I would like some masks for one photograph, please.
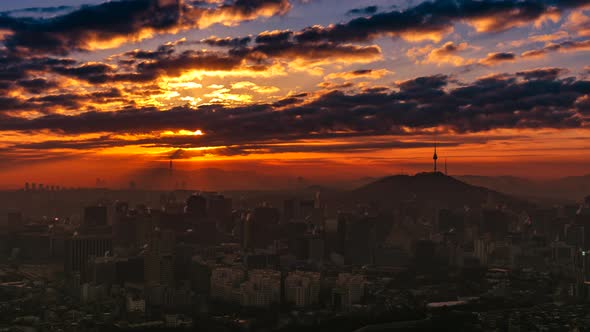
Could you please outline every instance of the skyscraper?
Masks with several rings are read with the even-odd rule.
[[[71,275],[76,272],[79,272],[82,281],[86,281],[86,269],[89,258],[92,256],[96,257],[105,255],[108,252],[112,251],[112,241],[109,235],[90,235],[82,236],[75,234],[69,238],[65,239],[65,255],[64,268],[67,275]]]
[[[84,208],[84,214],[83,225],[87,228],[106,226],[108,223],[108,217],[107,210],[106,206],[89,206]]]
[[[175,234],[171,231],[156,229],[151,233],[146,253],[144,266],[145,270],[145,282],[149,285],[162,285],[171,286],[174,280],[173,273],[173,255],[175,239]]]

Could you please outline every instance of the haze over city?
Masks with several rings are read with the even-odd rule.
[[[209,332],[590,331],[590,0],[6,0],[0,1],[0,332],[204,331]]]
[[[123,187],[145,170],[168,167],[168,160],[173,157],[176,169],[188,171],[203,169],[239,171],[274,177],[304,178],[317,183],[349,181],[398,173],[413,173],[429,170],[432,145],[437,140],[441,157],[447,159],[452,175],[511,175],[540,179],[588,174],[588,81],[589,19],[586,1],[338,1],[261,0],[251,1],[51,1],[7,1],[0,3],[2,40],[0,187],[15,189],[27,181],[89,187],[100,177],[113,187]]]

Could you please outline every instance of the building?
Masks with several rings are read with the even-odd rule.
[[[312,272],[294,271],[296,272],[290,272],[285,279],[285,302],[296,306],[297,307],[307,307],[313,305],[318,304],[319,300],[320,286],[320,273]]]
[[[82,226],[85,228],[93,228],[107,226],[108,224],[108,215],[106,206],[89,206],[84,209],[84,214]]]
[[[367,282],[364,276],[347,273],[340,273],[337,278],[335,288],[334,286],[332,297],[334,306],[338,308],[349,309],[352,305],[360,303],[365,293],[365,289]]]
[[[245,223],[245,247],[250,249],[257,248],[265,249],[272,244],[274,240],[278,238],[280,214],[278,209],[265,206],[254,208],[254,210],[247,216]]]
[[[189,272],[192,289],[197,295],[202,295],[208,297],[210,293],[212,266],[209,264],[199,256],[194,256],[191,260],[191,264]]]
[[[264,269],[266,270],[256,270],[248,271],[248,280],[242,283],[240,287],[242,298],[241,305],[248,307],[268,307],[274,304],[279,304],[281,301],[281,274],[279,271]]]
[[[174,284],[174,249],[175,237],[172,231],[155,229],[151,234],[145,254],[145,261],[144,265],[145,269],[145,280],[146,284],[151,286],[158,285],[165,285],[170,286]]]
[[[234,303],[241,303],[242,297],[240,286],[245,279],[245,272],[243,269],[235,267],[218,267],[211,270],[210,290],[211,294],[211,298],[220,301]]]
[[[207,217],[207,200],[204,196],[200,195],[192,194],[186,201],[185,213],[191,217],[196,219],[203,218]]]
[[[66,275],[71,276],[76,273],[80,273],[80,278],[83,282],[87,282],[87,263],[91,257],[104,256],[112,251],[112,240],[110,236],[101,234],[91,235],[85,235],[81,236],[76,233],[70,237],[65,239],[65,255],[64,268]]]
[[[146,301],[138,295],[136,294],[127,294],[126,297],[126,309],[128,313],[145,313],[146,309]]]

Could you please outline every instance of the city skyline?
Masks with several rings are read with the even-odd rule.
[[[171,160],[180,172],[217,169],[224,172],[292,179],[304,178],[311,184],[350,182],[361,178],[432,171],[432,146],[436,140],[439,165],[454,175],[510,175],[538,179],[588,174],[588,121],[590,114],[590,67],[587,60],[590,44],[590,1],[475,0],[447,1],[341,1],[265,0],[208,1],[150,0],[98,1],[87,0],[25,1],[6,1],[0,4],[1,71],[0,136],[0,189],[20,188],[26,182],[92,187],[97,178],[118,189],[151,169],[166,169]]]

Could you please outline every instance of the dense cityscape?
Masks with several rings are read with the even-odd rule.
[[[386,332],[400,331],[573,332],[590,330],[590,0],[0,0],[0,332],[196,331],[201,332]]]
[[[27,182],[22,190],[2,192],[3,202],[11,201],[1,220],[0,331],[410,331],[452,330],[473,331],[581,331],[590,324],[590,241],[590,196],[573,204],[541,206],[481,187],[472,186],[438,171],[436,149],[433,172],[387,177],[349,192],[312,187],[292,192],[247,192],[222,194],[187,190],[149,191],[133,187],[123,190],[68,188]],[[170,162],[170,182],[176,179]]]

